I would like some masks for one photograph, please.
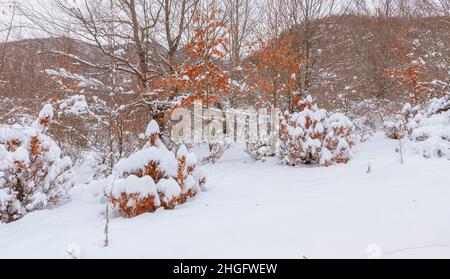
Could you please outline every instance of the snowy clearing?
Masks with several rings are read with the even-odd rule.
[[[447,215],[450,210],[450,162],[446,159],[425,159],[417,155],[405,154],[405,164],[401,166],[399,155],[395,151],[399,141],[386,139],[380,132],[370,142],[361,144],[356,147],[353,160],[346,165],[336,165],[329,168],[288,167],[279,165],[277,160],[271,159],[264,163],[251,161],[244,153],[234,149],[230,150],[218,164],[206,167],[209,173],[208,190],[187,203],[171,211],[159,210],[153,214],[145,214],[132,219],[117,217],[112,218],[109,225],[110,247],[103,247],[105,219],[103,215],[104,207],[86,185],[77,185],[72,191],[72,201],[53,209],[32,212],[20,220],[9,224],[0,223],[0,258],[226,258],[406,258],[450,258],[450,220]],[[366,173],[370,162],[372,172]]]

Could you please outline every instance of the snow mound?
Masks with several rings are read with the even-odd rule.
[[[158,148],[154,146],[150,146],[152,147],[145,148],[131,155],[130,157],[120,160],[114,168],[114,172],[121,176],[126,176],[127,174],[131,174],[142,175],[145,171],[146,167],[153,162],[153,163],[157,164],[158,169],[164,174],[172,176],[176,174],[177,165],[177,161],[173,153],[163,148]]]
[[[145,134],[148,138],[149,137],[155,134],[159,134],[160,133],[160,129],[159,126],[155,120],[152,120],[148,125]]]

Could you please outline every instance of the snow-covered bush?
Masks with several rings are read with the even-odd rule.
[[[188,152],[187,148],[183,145],[180,147],[176,155],[166,147],[160,139],[160,132],[159,127],[156,121],[151,121],[148,126],[145,134],[147,142],[144,148],[126,158],[119,161],[114,168],[112,176],[107,179],[108,185],[104,190],[104,194],[114,207],[118,207],[122,214],[128,217],[133,217],[148,212],[152,212],[161,207],[168,209],[172,209],[177,205],[185,203],[188,199],[193,197],[201,191],[206,182],[206,177],[202,171],[197,168],[197,160],[194,154]]]
[[[45,105],[37,119],[31,127],[17,125],[9,126],[0,126],[0,221],[11,222],[23,217],[28,212],[43,208],[50,204],[55,205],[62,200],[68,198],[68,190],[72,185],[72,176],[71,172],[72,162],[70,158],[61,156],[61,150],[55,142],[46,134],[46,130],[53,116],[53,108],[49,105]]]
[[[448,112],[450,109],[450,91],[445,97],[439,98],[435,98],[430,101],[426,112],[428,116],[429,115],[435,115],[444,112]]]
[[[411,127],[408,127],[408,122],[417,115],[420,109],[418,106],[413,107],[408,103],[403,106],[402,111],[391,119],[384,121],[383,125],[386,136],[391,139],[398,139],[396,140],[402,139],[405,135],[411,131]]]
[[[291,165],[308,164],[319,164],[322,166],[328,166],[334,163],[345,163],[349,161],[351,156],[351,148],[354,143],[352,138],[353,128],[353,123],[344,115],[340,113],[329,114],[326,110],[318,108],[311,96],[308,96],[297,103],[299,111],[292,114],[286,113],[282,120],[280,130],[281,136],[278,154],[283,164]]]
[[[354,125],[355,129],[354,133],[357,140],[357,141],[362,142],[366,142],[374,135],[376,130],[373,124],[373,121],[368,118],[370,117],[362,116],[364,117],[359,117],[353,120]]]
[[[231,144],[217,143],[210,143],[209,145],[208,143],[209,152],[208,150],[208,155],[201,160],[201,163],[204,164],[212,163],[213,164],[217,163],[222,157],[226,151],[230,148]]]
[[[404,124],[402,120],[401,119],[393,118],[395,119],[385,120],[383,124],[385,133],[388,138],[393,139],[400,139],[404,136],[402,136]]]
[[[411,115],[407,123],[408,138],[407,147],[413,151],[427,158],[437,157],[450,159],[450,98],[447,96],[439,99],[432,99],[427,106],[426,109],[418,111],[415,115]]]
[[[246,153],[253,159],[251,160],[258,161],[264,159],[264,158],[274,156],[272,147],[270,142],[269,141],[261,140],[256,141],[258,142],[252,143],[247,143],[246,146]]]
[[[396,139],[405,139],[405,144],[408,149],[427,158],[436,157],[441,157],[450,159],[450,96],[432,99],[427,104],[422,107],[417,106],[413,107],[407,103],[399,114],[395,116],[396,121],[386,121],[384,126],[386,134],[389,138]]]

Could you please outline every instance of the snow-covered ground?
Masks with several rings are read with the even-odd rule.
[[[110,247],[103,247],[105,219],[103,215],[104,207],[86,185],[78,185],[72,191],[72,201],[53,209],[34,212],[11,224],[0,224],[0,258],[67,258],[69,252],[82,258],[313,258],[450,258],[450,161],[446,159],[424,159],[418,155],[405,154],[405,164],[401,165],[399,155],[395,150],[399,142],[387,139],[381,134],[377,134],[370,142],[358,145],[352,161],[346,165],[338,165],[328,168],[288,167],[279,165],[274,158],[263,163],[253,162],[238,150],[231,150],[220,163],[206,167],[209,173],[208,190],[189,202],[171,211],[160,210],[153,214],[147,214],[131,219],[116,217],[110,220]],[[370,163],[372,172],[366,173]]]

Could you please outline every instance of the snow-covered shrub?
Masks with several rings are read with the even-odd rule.
[[[267,141],[261,140],[259,140],[255,143],[247,143],[246,146],[246,153],[253,159],[251,160],[258,161],[264,159],[264,158],[274,156],[272,149],[271,143]]]
[[[372,121],[368,118],[368,117],[364,116],[363,117],[359,117],[353,120],[354,125],[355,129],[354,133],[356,138],[359,142],[367,142],[375,133],[375,128]]]
[[[407,143],[407,147],[413,151],[427,158],[435,157],[446,158],[450,160],[450,98],[447,96],[439,99],[432,99],[424,110],[418,111],[415,115],[411,115],[406,125],[408,133],[409,142]]]
[[[216,163],[220,160],[226,151],[230,148],[230,144],[216,143],[211,143],[207,146],[209,147],[209,151],[208,156],[204,157],[201,161],[202,164],[206,164],[211,163],[215,164]]]
[[[114,180],[112,184],[106,189],[107,197],[114,207],[118,207],[127,217],[136,216],[148,212],[154,212],[160,205],[155,183],[151,177],[149,176],[138,177],[134,175],[131,175],[122,179]]]
[[[384,121],[383,125],[386,136],[391,139],[402,139],[405,135],[411,131],[411,127],[409,127],[409,121],[417,115],[420,109],[418,106],[413,107],[408,103],[403,106],[402,111],[391,119]]]
[[[55,142],[45,132],[53,116],[53,108],[49,105],[45,105],[37,119],[31,127],[17,125],[9,126],[0,126],[0,221],[11,222],[23,217],[28,212],[43,208],[50,204],[55,205],[60,201],[68,197],[68,190],[72,185],[72,176],[71,172],[72,162],[70,158],[61,156],[61,150]]]
[[[179,149],[177,155],[170,151],[166,147],[160,139],[160,132],[159,127],[156,121],[151,121],[147,129],[145,134],[147,142],[144,148],[126,158],[119,161],[114,168],[112,176],[108,180],[108,185],[104,191],[104,194],[114,207],[118,207],[123,214],[128,217],[133,217],[148,212],[152,212],[161,207],[168,209],[172,209],[177,205],[185,203],[188,199],[193,197],[201,191],[206,181],[206,177],[201,170],[197,170],[197,160],[194,154],[188,152],[186,147],[183,144]]]
[[[435,98],[430,101],[426,112],[428,116],[429,115],[435,115],[444,112],[448,112],[450,109],[450,91],[447,96],[440,98]]]
[[[308,164],[319,164],[322,166],[328,166],[334,163],[345,163],[349,161],[351,156],[351,148],[354,143],[352,138],[353,128],[353,123],[344,115],[340,113],[329,114],[326,110],[318,108],[311,96],[308,96],[297,103],[299,111],[292,114],[286,113],[282,120],[280,130],[281,136],[278,154],[283,164],[291,165]]]
[[[448,95],[438,99],[437,98],[430,100],[427,104],[422,107],[417,106],[413,107],[407,103],[399,114],[395,116],[396,122],[390,121],[385,122],[385,130],[388,137],[394,139],[405,139],[406,147],[414,152],[422,155],[427,158],[436,157],[441,157],[450,159],[450,98]]]
[[[404,125],[403,121],[400,119],[392,119],[390,120],[385,120],[383,124],[385,133],[388,138],[393,139],[400,139],[403,137],[402,134],[403,129]]]

